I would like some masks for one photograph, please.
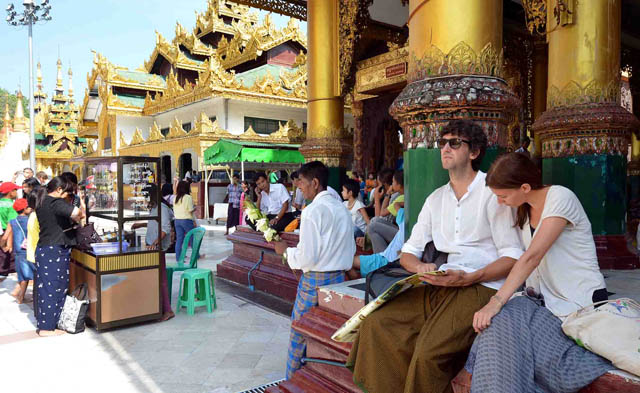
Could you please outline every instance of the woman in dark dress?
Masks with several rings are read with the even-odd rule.
[[[75,232],[75,225],[84,218],[84,205],[79,208],[67,202],[68,197],[73,195],[76,186],[60,177],[54,177],[45,188],[39,190],[36,203],[36,213],[40,228],[40,234],[35,256],[36,264],[36,276],[38,305],[36,315],[37,331],[40,336],[48,336],[58,334],[56,327],[65,299],[65,292],[69,284],[69,264],[71,247],[76,244]]]

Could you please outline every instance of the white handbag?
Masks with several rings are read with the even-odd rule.
[[[569,315],[562,324],[562,328],[565,334],[575,340],[577,344],[611,361],[615,367],[640,376],[640,304],[633,299],[622,298],[597,303],[577,311]],[[601,305],[595,309],[595,305]]]
[[[83,332],[85,329],[85,319],[88,311],[89,305],[87,284],[84,283],[77,286],[74,291],[66,295],[65,302],[57,324],[58,328],[72,334]]]

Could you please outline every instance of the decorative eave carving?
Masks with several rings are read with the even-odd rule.
[[[219,41],[216,53],[225,69],[231,68],[248,61],[254,60],[265,52],[282,44],[289,41],[297,42],[306,49],[307,47],[306,35],[300,30],[298,21],[292,18],[289,21],[286,27],[282,29],[278,29],[272,21],[271,17],[268,13],[265,17],[262,24],[258,26],[248,25],[244,23],[238,23],[234,22],[233,25],[237,31],[233,38],[228,40],[224,37]]]
[[[158,56],[161,55],[170,63],[174,66],[179,68],[198,71],[202,69],[201,63],[199,63],[186,57],[177,43],[168,41],[156,30],[156,45],[149,59],[144,62],[144,68],[146,72],[150,73]]]
[[[143,137],[140,129],[136,127],[136,128],[132,137],[132,139],[130,143],[130,145],[136,145],[144,143],[145,141]]]
[[[161,132],[161,131],[157,123],[154,121],[153,125],[150,129],[149,136],[145,142],[160,141],[165,139]]]
[[[166,138],[169,139],[174,138],[178,138],[187,136],[187,132],[185,131],[177,117],[174,117],[174,120],[171,122],[170,129],[169,133]]]
[[[233,28],[226,24],[221,16],[229,17],[235,20],[239,20],[251,25],[258,21],[258,17],[256,13],[251,11],[250,8],[244,5],[240,5],[222,0],[208,0],[206,12],[200,13],[196,13],[196,25],[193,32],[199,38],[211,32],[220,32],[233,35],[235,32]]]
[[[203,43],[197,38],[193,32],[189,32],[178,22],[176,22],[175,35],[173,42],[174,45],[182,45],[194,54],[206,56],[210,56],[214,53],[214,49]]]
[[[214,136],[221,138],[232,138],[234,135],[220,127],[217,120],[212,122],[207,115],[202,111],[199,116],[195,122],[195,127],[189,132],[189,136],[201,135]]]
[[[121,130],[119,133],[119,143],[121,148],[124,147],[128,146],[124,137],[124,134]]]
[[[285,123],[279,123],[279,129],[275,132],[269,135],[269,140],[275,140],[282,139],[288,142],[303,142],[306,136],[303,130],[295,124],[295,122],[291,119]]]
[[[254,130],[251,125],[250,125],[248,129],[242,134],[240,134],[237,138],[241,140],[247,140],[247,139],[251,140],[255,140],[259,138],[263,138],[265,139],[267,138],[261,136],[257,133]]]

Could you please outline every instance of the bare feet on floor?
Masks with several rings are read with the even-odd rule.
[[[49,337],[62,335],[67,333],[66,332],[62,330],[57,329],[52,331],[48,330],[41,330],[39,329],[35,332],[41,337]]]
[[[173,311],[169,311],[164,313],[163,314],[160,320],[161,321],[166,321],[175,317],[175,315]]]

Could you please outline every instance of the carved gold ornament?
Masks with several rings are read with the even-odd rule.
[[[187,136],[187,133],[182,126],[181,122],[179,121],[177,117],[174,117],[173,121],[172,121],[170,126],[170,130],[167,136],[167,139],[184,137]]]
[[[532,34],[542,35],[546,34],[547,5],[547,0],[521,0],[525,11],[525,17],[528,30]]]
[[[124,134],[121,130],[119,133],[119,142],[121,147],[125,147],[128,146],[124,137]]]
[[[353,75],[355,66],[354,62],[355,50],[357,43],[360,38],[364,25],[369,18],[368,8],[373,2],[373,0],[339,0],[339,30],[340,44],[339,53],[340,90],[342,97],[349,92],[348,84]]]
[[[491,43],[486,44],[480,53],[476,53],[473,48],[463,41],[456,45],[446,54],[437,47],[433,45],[426,50],[420,59],[413,54],[413,61],[409,63],[409,72],[408,81],[420,80],[428,77],[444,75],[484,75],[501,77],[503,73],[503,52],[501,48],[498,53]]]
[[[551,86],[548,90],[547,103],[547,108],[567,107],[580,104],[612,102],[616,103],[620,103],[620,84],[618,78],[610,81],[607,85],[603,85],[593,80],[584,85],[575,81],[571,81],[561,89],[555,86]]]
[[[161,131],[157,123],[154,121],[153,125],[150,129],[149,136],[146,141],[147,142],[160,141],[165,139],[161,132]]]
[[[143,137],[140,129],[136,127],[131,140],[130,145],[136,145],[144,143],[145,141]]]

